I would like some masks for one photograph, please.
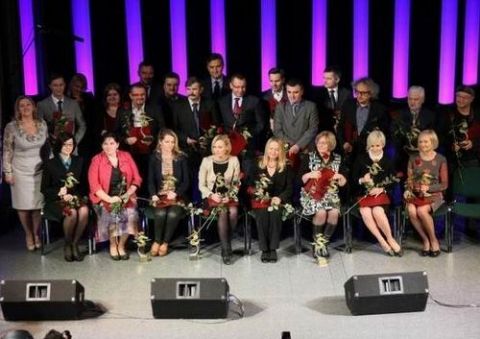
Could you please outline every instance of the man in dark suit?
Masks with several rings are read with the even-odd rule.
[[[263,145],[259,145],[258,142],[260,135],[264,131],[265,121],[260,101],[257,97],[250,95],[245,95],[247,83],[246,78],[240,74],[234,74],[231,79],[230,83],[231,93],[223,97],[219,100],[220,116],[224,127],[227,132],[231,131],[235,128],[240,133],[245,127],[252,136],[248,143],[248,150],[259,150],[263,151]]]
[[[389,121],[384,106],[376,100],[378,96],[379,89],[377,84],[371,78],[362,78],[354,82],[353,86],[356,98],[347,100],[343,105],[338,128],[338,140],[345,154],[348,159],[347,163],[352,164],[357,154],[366,150],[366,141],[368,134],[372,131],[377,129],[382,131],[388,137],[388,133]]]
[[[68,133],[73,135],[77,144],[79,144],[86,132],[86,124],[82,113],[78,103],[74,100],[69,98],[64,95],[65,89],[65,81],[63,76],[58,74],[53,74],[50,79],[49,86],[51,93],[51,95],[38,103],[38,117],[45,120],[48,126],[50,136],[52,142],[60,134]]]
[[[285,87],[285,74],[283,69],[277,68],[271,68],[268,72],[269,80],[271,88],[261,93],[261,97],[263,101],[264,105],[264,111],[268,113],[267,118],[269,121],[269,127],[270,129],[267,134],[270,135],[273,133],[274,125],[273,121],[275,110],[277,105],[281,103],[285,104],[288,100],[287,93]]]
[[[179,91],[180,78],[178,74],[174,72],[168,72],[164,77],[163,88],[159,97],[158,101],[161,107],[165,121],[166,127],[173,129],[174,127],[173,106],[176,102],[180,100],[184,100],[186,97],[178,93],[178,89]]]
[[[160,108],[152,103],[146,104],[146,92],[145,87],[139,84],[133,84],[130,88],[129,95],[131,102],[131,108],[127,110],[122,111],[119,117],[119,134],[123,142],[129,149],[139,169],[142,178],[147,179],[148,161],[148,157],[156,145],[157,136],[160,129],[165,128],[165,122]],[[146,184],[147,180],[144,180],[142,186],[140,195],[146,192]]]
[[[408,107],[394,113],[392,117],[391,132],[396,155],[396,170],[406,174],[406,169],[409,156],[418,152],[417,143],[418,134],[422,131],[428,129],[435,130],[439,138],[443,138],[444,122],[437,114],[423,106],[425,99],[425,91],[423,87],[419,86],[410,86],[408,93]]]
[[[224,62],[222,55],[217,53],[213,53],[208,56],[207,61],[207,70],[210,76],[204,80],[204,91],[203,96],[210,99],[217,100],[224,96],[228,94],[230,90],[228,81],[227,77],[223,74]]]
[[[313,97],[318,106],[320,120],[319,131],[328,130],[336,133],[340,116],[341,109],[343,105],[347,100],[352,98],[352,94],[350,90],[343,87],[339,87],[339,83],[341,79],[341,72],[337,67],[326,67],[323,74],[324,85],[317,90]]]
[[[154,103],[158,104],[158,101],[162,91],[162,85],[155,81],[155,72],[153,64],[148,61],[142,61],[138,67],[137,73],[139,77],[139,80],[137,84],[144,86],[146,90],[146,103]]]
[[[202,98],[203,86],[200,80],[195,77],[191,77],[186,81],[187,94],[187,98],[183,98],[176,101],[173,106],[174,128],[178,136],[181,148],[185,150],[192,149],[197,149],[199,137],[212,125],[218,126],[219,121],[213,100]]]
[[[313,141],[318,131],[318,111],[315,103],[303,99],[304,89],[303,85],[298,79],[291,79],[287,82],[286,89],[289,102],[277,105],[274,118],[274,135],[286,141],[289,145],[288,153],[290,157],[294,157],[302,151],[306,150]]]

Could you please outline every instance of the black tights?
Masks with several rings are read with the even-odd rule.
[[[219,237],[222,245],[222,249],[231,250],[231,236],[234,229],[236,228],[238,216],[238,209],[236,206],[228,207],[228,211],[222,212],[219,213],[217,223]]]
[[[184,217],[185,213],[183,207],[175,205],[168,207],[155,209],[154,239],[159,244],[165,243],[169,244],[171,240],[180,220]]]

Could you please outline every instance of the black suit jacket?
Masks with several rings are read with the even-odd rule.
[[[173,109],[173,120],[174,128],[178,136],[182,148],[188,147],[186,142],[187,137],[196,140],[203,134],[202,130],[206,130],[212,125],[218,126],[219,122],[218,114],[214,103],[211,99],[202,98],[200,102],[199,111],[200,135],[197,130],[194,115],[190,103],[186,97],[174,103],[172,107]]]
[[[214,98],[213,93],[213,85],[211,77],[208,77],[203,80],[203,85],[204,89],[202,95],[206,98],[217,100],[226,95],[230,93],[229,80],[224,74],[222,77],[222,85],[220,88],[220,95],[218,98]]]
[[[347,100],[352,98],[352,93],[348,88],[338,87],[338,97],[336,102],[335,107],[332,107],[330,99],[330,95],[328,89],[322,86],[314,89],[314,94],[312,98],[315,103],[316,101],[319,112],[319,131],[328,130],[333,132],[337,132],[334,130],[335,122],[335,114],[341,111],[343,106]]]
[[[178,197],[186,198],[186,193],[189,188],[190,184],[190,176],[189,169],[186,157],[182,156],[173,161],[173,175],[177,180],[175,188],[175,191]],[[163,182],[162,166],[162,162],[157,152],[154,152],[150,157],[149,161],[148,182],[148,188],[150,196],[157,194],[162,188]]]
[[[366,147],[366,140],[369,133],[377,128],[382,131],[388,140],[389,134],[388,136],[389,119],[384,106],[379,101],[371,101],[368,117],[363,130],[359,133],[357,126],[356,116],[357,104],[356,99],[350,99],[345,102],[342,108],[338,130],[338,140],[341,148],[343,148],[343,144],[347,142],[353,146],[352,154],[365,151]]]
[[[276,171],[272,176],[269,176],[267,168],[261,169],[257,164],[253,178],[253,180],[248,184],[254,186],[255,184],[254,180],[259,180],[260,176],[264,174],[269,178],[271,182],[267,189],[270,197],[278,197],[282,200],[282,204],[290,202],[292,197],[293,191],[293,182],[294,176],[292,168],[290,166],[286,166],[284,170],[281,172]]]
[[[174,129],[174,105],[178,102],[182,100],[186,99],[186,97],[180,94],[176,94],[178,95],[174,97],[168,97],[168,98],[162,93],[158,98],[157,102],[161,108],[165,122],[165,125],[167,128]]]
[[[74,176],[80,183],[76,185],[68,191],[69,194],[82,196],[87,194],[86,189],[88,187],[84,169],[83,168],[83,158],[76,156],[71,156],[71,164],[68,170],[64,166],[58,154],[57,155],[48,161],[45,166],[42,175],[41,190],[47,202],[52,202],[60,200],[58,193],[60,188],[64,186],[64,181],[67,175],[67,173],[72,172]]]

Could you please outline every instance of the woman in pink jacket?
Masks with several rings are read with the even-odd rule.
[[[128,260],[129,256],[124,247],[130,234],[135,235],[137,231],[138,215],[136,208],[135,193],[142,181],[135,163],[130,153],[118,150],[119,142],[116,135],[112,133],[107,133],[102,136],[102,152],[93,157],[88,173],[90,192],[90,199],[94,205],[98,218],[97,241],[102,242],[110,239],[110,255],[113,260]]]

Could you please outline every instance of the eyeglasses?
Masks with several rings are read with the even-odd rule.
[[[361,96],[370,96],[371,94],[371,92],[369,91],[361,91],[355,90],[356,95]]]

